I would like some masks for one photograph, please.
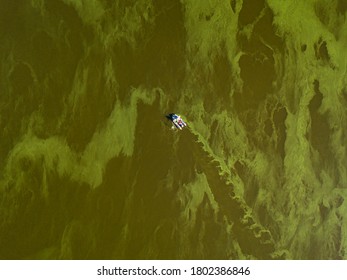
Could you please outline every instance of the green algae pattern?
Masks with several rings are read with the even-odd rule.
[[[347,54],[347,4],[342,0],[217,0],[209,1],[187,0],[137,1],[111,0],[19,0],[0,3],[0,197],[0,259],[346,259],[347,132]],[[180,113],[188,123],[187,129],[174,132],[164,115],[172,112]]]

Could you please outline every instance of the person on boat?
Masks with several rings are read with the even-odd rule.
[[[181,129],[186,126],[186,123],[182,120],[181,116],[171,113],[173,114],[169,114],[168,117],[173,123],[177,128]]]
[[[181,117],[179,116],[178,115],[177,122],[181,127],[183,125],[183,121]]]

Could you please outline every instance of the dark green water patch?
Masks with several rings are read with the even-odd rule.
[[[194,253],[198,259],[205,259],[207,255],[211,259],[226,259],[228,250],[226,250],[225,245],[227,242],[227,236],[223,235],[224,229],[221,227],[222,221],[215,221],[214,211],[210,202],[206,194],[205,194],[202,202],[199,206],[197,210],[196,217],[196,221],[197,221],[193,230],[195,234],[190,237],[191,241],[194,245],[191,249],[195,251]],[[211,240],[211,236],[216,237]]]
[[[259,15],[262,10],[264,6],[264,0],[246,0],[242,2],[242,8],[239,15],[239,24],[241,27],[254,22]]]
[[[86,64],[94,66],[88,68],[87,76],[82,80],[85,85],[84,92],[80,93],[75,93],[79,97],[77,101],[71,104],[70,111],[65,120],[66,125],[63,127],[67,132],[67,139],[69,144],[77,151],[82,151],[89,142],[100,122],[104,123],[110,115],[114,107],[114,103],[116,98],[116,92],[113,91],[105,86],[107,77],[104,76],[105,60],[105,56],[93,48],[86,59]],[[63,88],[61,88],[61,91],[55,91],[56,96],[60,96],[59,100],[64,101]],[[82,77],[77,78],[82,79]]]
[[[52,172],[46,172],[43,166],[44,161],[31,162],[29,166],[26,160],[22,165],[22,172],[26,179],[23,184],[17,184],[17,190],[13,189],[7,189],[6,199],[1,201],[1,211],[7,211],[0,214],[7,219],[1,221],[0,239],[1,244],[0,248],[0,258],[5,259],[47,258],[48,256],[39,254],[47,248],[60,248],[53,251],[49,258],[59,259],[61,240],[66,226],[74,219],[78,220],[83,212],[86,193],[87,189],[72,183],[66,178],[61,178]],[[71,258],[83,257],[82,255],[74,254]]]
[[[273,114],[273,124],[275,125],[277,137],[276,145],[276,149],[277,151],[281,156],[283,159],[285,156],[285,150],[286,130],[286,126],[285,122],[288,114],[287,111],[286,107],[283,106],[279,104]]]
[[[345,15],[347,10],[347,2],[344,0],[338,0],[337,9],[338,13],[341,13],[339,14]]]
[[[267,93],[268,95],[271,91],[274,71],[272,58],[267,57],[262,53],[255,53],[251,55],[250,54],[241,56],[239,63],[241,70],[240,74],[244,84],[242,93],[235,94],[235,102],[237,103],[237,107],[241,110],[245,108],[257,108],[259,103],[265,100]]]
[[[321,37],[316,44],[315,42],[314,48],[315,52],[315,55],[318,60],[323,60],[324,62],[328,62],[330,61],[330,57],[328,51],[327,44]]]
[[[59,22],[62,20],[67,23],[67,24],[70,28],[74,30],[78,30],[82,31],[84,28],[82,20],[79,16],[77,12],[73,7],[72,5],[69,5],[60,0],[48,0],[50,1],[45,1],[45,7],[51,19],[55,22]]]
[[[228,59],[227,54],[226,46],[222,46],[220,53],[215,57],[214,64],[214,70],[211,74],[211,79],[213,86],[213,91],[212,96],[218,96],[218,98],[207,99],[209,103],[213,103],[213,99],[218,100],[222,106],[222,109],[229,109],[230,101],[230,92],[232,83],[231,76],[231,66]]]
[[[309,107],[311,119],[311,129],[309,137],[313,148],[319,152],[323,160],[327,161],[331,159],[330,142],[330,133],[331,131],[329,123],[327,119],[327,113],[321,114],[318,110],[321,104],[323,99],[323,95],[319,88],[319,81],[315,79],[314,84],[314,90],[315,94],[310,102]]]
[[[47,75],[48,75],[57,68],[58,63],[58,59],[60,55],[58,48],[55,43],[51,36],[44,31],[40,30],[33,35],[31,48],[32,52],[31,58],[33,66],[37,75],[39,79],[43,79]]]
[[[270,119],[266,119],[264,127],[264,132],[270,137],[271,137],[273,133],[273,129],[272,122]]]
[[[307,50],[307,45],[305,44],[304,43],[301,47],[301,51],[304,52]]]
[[[181,87],[185,74],[185,49],[186,33],[184,25],[184,17],[182,4],[172,0],[166,1],[165,5],[159,1],[155,1],[155,9],[157,12],[157,16],[155,19],[155,27],[152,31],[151,40],[144,45],[143,52],[141,52],[142,61],[145,70],[144,74],[147,79],[147,85],[152,86],[160,85],[165,89],[177,89]]]
[[[171,1],[169,7],[164,7],[158,2],[156,2],[155,10],[157,11],[154,27],[147,25],[143,32],[151,40],[143,40],[144,34],[139,35],[137,39],[137,47],[133,48],[124,40],[119,43],[115,46],[112,58],[117,78],[120,82],[119,87],[119,96],[121,100],[124,100],[131,87],[136,87],[143,84],[147,87],[155,87],[160,86],[163,90],[170,89],[176,89],[180,87],[184,79],[185,68],[185,33],[182,8],[181,4]]]
[[[121,175],[131,172],[130,168],[131,164],[131,159],[123,156],[120,156],[111,160],[107,165],[102,185],[91,193],[89,204],[90,215],[94,218],[86,223],[92,228],[94,236],[93,238],[95,245],[88,258],[95,259],[99,259],[122,258],[121,252],[117,252],[117,242],[121,237],[122,228],[125,226],[124,211],[125,203],[131,189],[130,187],[132,183],[130,177]]]
[[[29,88],[33,86],[34,82],[34,77],[32,72],[29,66],[23,62],[19,62],[19,63],[15,65],[9,76],[10,83],[12,88],[12,95],[17,96],[17,99],[19,96],[26,95],[26,97],[29,93]]]
[[[271,49],[275,49],[281,52],[284,46],[284,42],[282,38],[276,35],[276,31],[275,27],[273,23],[274,17],[272,10],[265,4],[265,11],[264,15],[260,18],[256,24],[255,23],[254,30],[252,36],[252,40],[259,40],[261,41],[254,45],[254,49],[260,49],[264,52],[266,52],[267,56],[271,56],[273,51]],[[268,46],[265,46],[264,43],[268,44]]]

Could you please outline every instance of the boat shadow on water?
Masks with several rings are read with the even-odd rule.
[[[168,113],[170,114],[165,115],[166,120],[162,122],[166,125],[164,126],[166,126],[170,128],[175,131],[178,131],[178,129],[173,123],[173,116],[176,114],[172,113]]]
[[[174,113],[170,113],[164,116],[166,117],[169,121],[172,121]]]

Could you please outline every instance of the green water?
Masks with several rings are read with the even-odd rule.
[[[347,128],[347,2],[343,0],[215,0],[211,1],[185,0],[122,0],[1,0],[0,8],[0,259],[346,259],[347,237],[347,156],[346,152]],[[164,115],[173,112],[180,113],[188,123],[188,128],[178,132],[172,130]]]

